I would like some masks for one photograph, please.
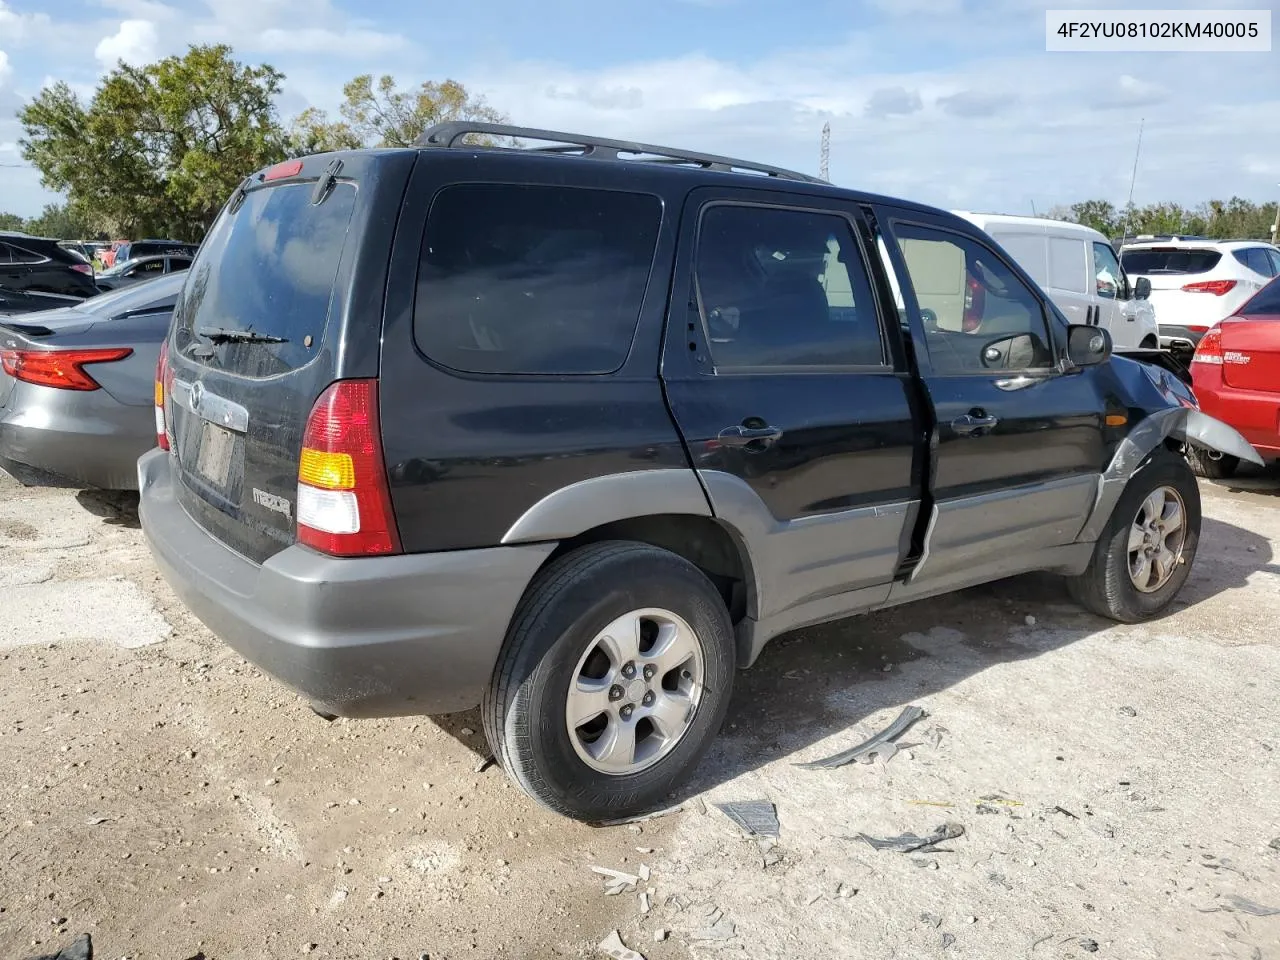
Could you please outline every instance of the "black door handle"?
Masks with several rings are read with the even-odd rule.
[[[981,435],[999,424],[998,417],[987,415],[981,411],[975,411],[956,418],[951,421],[951,427],[958,434],[966,436]]]
[[[725,428],[718,433],[717,438],[721,446],[740,447],[747,447],[753,444],[764,446],[770,445],[780,439],[783,434],[782,430],[773,426],[751,427],[736,425]]]

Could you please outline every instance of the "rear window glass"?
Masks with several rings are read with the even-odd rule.
[[[595,374],[617,371],[630,351],[652,263],[663,209],[655,196],[591,189],[493,184],[464,184],[444,188],[433,201],[423,241],[415,304],[414,336],[419,349],[436,363],[463,372],[498,374]]]
[[[1127,273],[1139,275],[1162,274],[1195,274],[1208,272],[1216,267],[1221,259],[1222,254],[1214,250],[1168,248],[1168,249],[1130,250],[1122,252],[1121,263]]]
[[[236,213],[224,213],[211,231],[187,275],[188,280],[176,312],[175,326],[186,335],[178,342],[179,350],[206,329],[246,330],[287,340],[283,343],[238,343],[216,352],[219,365],[250,375],[271,375],[298,368],[315,355],[327,326],[332,292],[356,197],[355,186],[340,182],[319,206],[311,204],[312,183],[297,183],[250,190]]]
[[[1273,315],[1280,316],[1280,280],[1274,280],[1259,291],[1239,312],[1241,316]]]

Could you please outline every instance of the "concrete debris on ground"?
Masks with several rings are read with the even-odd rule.
[[[93,948],[91,935],[85,932],[69,945],[52,954],[46,954],[29,958],[29,960],[93,960]]]
[[[887,762],[897,751],[897,747],[892,744],[915,723],[926,715],[922,707],[911,705],[902,710],[898,717],[888,726],[865,741],[856,746],[823,759],[795,765],[805,769],[834,769],[854,761],[869,758],[874,754],[881,753],[883,762]]]
[[[597,948],[600,952],[614,960],[646,960],[641,954],[628,948],[622,940],[619,931],[615,929],[603,940],[598,944]]]
[[[780,833],[780,826],[776,811],[776,807],[772,802],[761,800],[714,804],[717,808],[742,828],[749,836],[758,837],[777,838]]]
[[[858,833],[857,838],[864,841],[877,851],[889,851],[907,853],[930,849],[943,842],[961,837],[965,832],[964,827],[959,823],[949,822],[936,828],[932,833],[923,837],[908,833],[888,838],[876,838],[863,833]],[[848,836],[841,839],[855,839]]]

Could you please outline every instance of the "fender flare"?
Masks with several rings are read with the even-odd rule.
[[[681,514],[711,517],[712,512],[701,484],[692,470],[660,468],[599,476],[574,483],[548,494],[528,508],[510,527],[501,539],[501,545],[507,545],[570,539],[594,528],[613,522],[657,514]]]
[[[1077,538],[1077,542],[1092,542],[1099,538],[1128,482],[1156,448],[1170,438],[1221,452],[1262,466],[1263,460],[1245,438],[1228,425],[1197,410],[1185,407],[1175,407],[1153,413],[1140,422],[1120,443],[1105,471],[1099,476],[1097,493],[1089,517]]]

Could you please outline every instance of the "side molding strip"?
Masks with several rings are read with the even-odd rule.
[[[580,481],[549,494],[527,509],[508,530],[501,540],[502,545],[566,539],[607,523],[655,514],[686,514],[708,517],[712,514],[702,487],[693,471],[688,469],[655,469],[602,476]]]

